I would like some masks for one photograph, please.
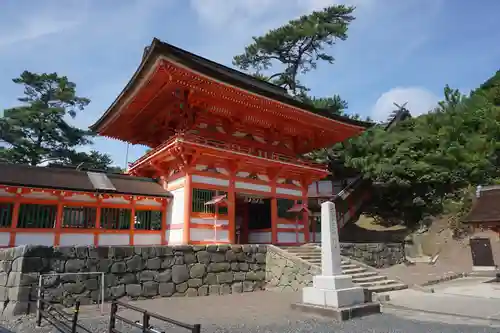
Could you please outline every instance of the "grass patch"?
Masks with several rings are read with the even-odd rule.
[[[387,231],[401,231],[407,229],[406,226],[402,225],[396,225],[388,227],[386,227],[376,222],[375,219],[361,214],[358,220],[355,224],[360,228],[367,230],[374,231],[378,231],[382,232]]]

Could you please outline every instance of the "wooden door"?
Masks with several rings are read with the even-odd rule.
[[[490,239],[488,238],[471,238],[470,241],[471,252],[472,256],[473,266],[488,267],[494,267],[495,265]]]

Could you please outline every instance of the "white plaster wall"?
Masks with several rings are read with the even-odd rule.
[[[224,186],[229,186],[229,180],[225,179],[220,179],[212,177],[203,176],[197,175],[193,175],[192,178],[192,182],[195,183],[200,183],[213,185]]]
[[[98,244],[101,245],[105,245],[103,246],[110,245],[130,245],[130,238],[129,234],[101,234],[99,235]]]
[[[292,195],[293,196],[302,197],[302,192],[299,190],[290,189],[286,188],[277,187],[276,190],[277,193],[280,194]]]
[[[280,228],[297,229],[304,229],[304,225],[300,224],[278,224],[278,226],[276,227]]]
[[[134,245],[161,245],[161,235],[159,234],[134,234]]]
[[[170,192],[173,197],[169,204],[167,211],[167,225],[178,224],[184,224],[184,212],[185,192],[185,188],[180,188]]]
[[[0,246],[8,246],[10,241],[10,233],[8,232],[0,232]]]
[[[240,189],[246,189],[264,192],[269,192],[271,191],[271,187],[267,185],[262,185],[250,183],[248,183],[240,181],[236,181],[235,184],[235,188]]]
[[[277,237],[278,244],[279,243],[297,243],[297,238],[299,243],[303,243],[305,242],[305,238],[303,233],[302,232],[298,233],[294,232],[278,232]]]
[[[66,197],[65,196],[65,200],[71,201],[88,202],[94,202],[98,199],[96,198],[88,195],[82,194],[73,194],[73,195]]]
[[[90,233],[89,234],[77,233],[73,234],[67,233],[60,235],[60,246],[78,246],[93,245],[94,243],[94,235]]]
[[[0,188],[0,197],[13,197],[17,194],[13,193],[7,192],[4,188]]]
[[[168,229],[170,230],[166,230],[166,238],[167,242],[169,245],[176,244],[182,244],[183,242],[183,229]]]
[[[121,197],[110,197],[112,198],[103,199],[102,202],[105,203],[123,204],[129,204],[130,202],[130,200],[126,200],[125,198]]]
[[[237,177],[241,177],[244,178],[248,177],[250,173],[248,172],[237,172],[236,175]]]
[[[254,232],[250,231],[249,234],[248,238],[248,242],[251,244],[267,244],[272,242],[272,233],[270,232]]]
[[[19,232],[16,235],[15,246],[24,245],[28,245],[30,244],[37,245],[54,246],[54,232],[41,233]]]
[[[167,190],[169,188],[175,188],[180,186],[183,187],[185,183],[185,177],[181,177],[179,178],[168,182],[167,186]]]
[[[201,218],[191,218],[191,224],[210,224],[225,225],[229,225],[229,221],[227,220],[222,220],[224,219],[218,220],[220,219],[215,220],[214,218],[207,218],[209,219]]]
[[[229,231],[227,230],[222,230],[218,229],[215,233],[215,229],[205,229],[191,228],[190,231],[190,240],[193,241],[204,241],[209,242],[213,241],[228,242],[229,240]]]
[[[141,205],[156,206],[160,207],[162,203],[158,201],[151,199],[142,199],[144,200],[140,200],[136,201],[136,205]]]

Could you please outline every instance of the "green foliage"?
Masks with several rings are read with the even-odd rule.
[[[495,73],[495,75],[489,79],[484,83],[477,89],[472,93],[476,95],[480,95],[484,97],[496,106],[500,106],[500,70]]]
[[[443,201],[456,192],[473,185],[490,183],[500,175],[500,109],[494,102],[500,78],[497,72],[496,79],[466,97],[446,85],[444,92],[445,98],[437,108],[428,114],[401,122],[398,126],[385,130],[379,126],[369,130],[362,135],[329,150],[327,155],[331,158],[338,158],[347,166],[358,170],[375,185],[373,201],[367,212],[387,220],[402,221],[413,225],[430,216],[443,212]]]
[[[348,105],[347,101],[341,99],[339,95],[335,95],[332,97],[316,98],[318,97],[310,97],[306,94],[304,92],[301,96],[301,100],[306,103],[313,105],[315,108],[329,111],[330,114],[335,115],[343,115],[345,109],[347,109]],[[352,118],[359,119],[359,115],[357,115]]]
[[[25,71],[17,78],[13,82],[24,86],[24,96],[17,99],[22,105],[4,111],[3,117],[0,118],[0,160],[6,162],[28,164],[35,166],[48,162],[60,164],[75,164],[84,163],[104,169],[108,168],[112,161],[109,156],[94,151],[88,154],[83,152],[77,152],[76,148],[93,143],[90,139],[92,135],[89,131],[80,129],[69,124],[68,117],[73,118],[89,104],[90,100],[76,95],[76,85],[64,76],[60,77],[57,73],[45,74],[38,74]]]
[[[454,238],[461,238],[471,232],[471,226],[463,223],[463,219],[465,218],[472,208],[473,202],[475,196],[476,188],[472,186],[469,186],[454,193],[451,197],[446,199],[443,206],[444,213],[448,215],[448,225],[452,233]]]
[[[78,168],[90,169],[99,170],[104,170],[108,172],[118,173],[122,173],[125,171],[123,169],[115,166],[110,166],[114,163],[111,158],[108,154],[103,154],[92,149],[89,153],[81,152],[75,152],[71,157],[71,166]],[[55,162],[48,165],[50,167],[64,166],[64,164]]]
[[[337,40],[346,40],[349,23],[354,20],[353,12],[355,8],[350,6],[340,5],[334,5],[290,21],[281,27],[274,29],[259,37],[253,37],[253,43],[247,46],[243,54],[234,57],[233,64],[243,70],[247,71],[251,69],[257,72],[253,75],[262,80],[268,81],[286,89],[293,95],[303,101],[311,104],[317,108],[327,109],[333,114],[341,114],[348,104],[338,96],[323,98],[316,98],[308,96],[309,89],[300,82],[299,76],[307,73],[316,68],[319,61],[324,61],[331,64],[334,62],[334,57],[326,52],[325,48],[330,47],[335,44]],[[261,74],[272,69],[279,68],[277,72],[269,75]]]

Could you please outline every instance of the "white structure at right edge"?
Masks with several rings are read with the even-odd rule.
[[[322,274],[313,277],[313,286],[304,288],[302,303],[326,307],[343,308],[364,303],[364,293],[363,288],[354,286],[351,276],[342,274],[341,265],[340,247],[336,215],[335,204],[331,202],[326,202],[321,205],[321,226],[322,256]]]

